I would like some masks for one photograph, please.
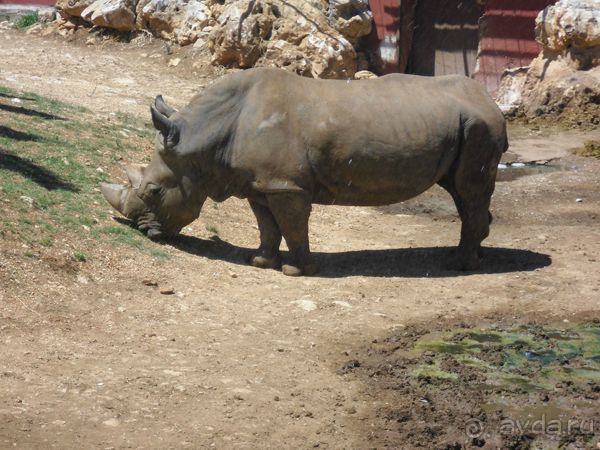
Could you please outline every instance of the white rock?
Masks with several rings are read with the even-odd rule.
[[[97,26],[114,29],[121,31],[131,31],[135,30],[135,4],[134,0],[97,0],[86,8],[81,13],[81,17]]]
[[[29,207],[33,207],[34,203],[34,199],[28,196],[23,196],[20,196],[20,200],[27,204]]]
[[[558,2],[546,8],[537,15],[535,28],[536,40],[545,47],[557,51],[571,47],[584,48],[600,46],[600,2],[596,0],[559,0]]]
[[[298,300],[295,300],[290,303],[294,304],[299,307],[299,308],[309,312],[317,309],[317,305],[314,301],[307,299],[302,299]]]
[[[110,427],[116,427],[120,425],[120,423],[116,418],[112,418],[102,422],[103,424],[104,425]]]

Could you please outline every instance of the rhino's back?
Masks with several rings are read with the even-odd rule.
[[[375,80],[343,81],[306,79],[277,69],[253,69],[235,75],[214,86],[211,99],[227,98],[235,106],[227,116],[236,115],[230,145],[228,161],[237,173],[244,175],[266,190],[273,189],[299,188],[313,192],[315,202],[372,205],[396,202],[418,195],[438,181],[457,155],[465,121],[477,118],[486,122],[501,135],[503,119],[492,100],[476,82],[464,77],[424,77],[405,75],[389,75]],[[200,127],[219,127],[223,122],[222,113],[210,119],[210,107],[198,119]]]

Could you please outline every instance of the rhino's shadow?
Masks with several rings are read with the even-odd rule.
[[[531,271],[551,265],[552,260],[549,255],[526,250],[487,247],[482,249],[482,263],[480,271],[464,272],[447,269],[451,262],[455,247],[422,247],[420,248],[409,248],[351,251],[331,253],[313,252],[321,271],[315,277],[338,278],[352,276],[385,277],[451,277],[485,273],[489,274],[522,271]],[[210,240],[205,240],[190,236],[181,235],[168,243],[181,251],[195,255],[246,266],[255,249],[235,246],[216,237]],[[284,261],[288,255],[283,252]]]

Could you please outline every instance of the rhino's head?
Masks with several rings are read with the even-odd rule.
[[[207,196],[194,178],[193,168],[184,161],[177,157],[175,149],[179,143],[183,125],[183,121],[175,110],[167,105],[159,95],[151,108],[153,123],[159,132],[157,138],[157,149],[151,162],[146,166],[127,166],[126,171],[129,181],[129,185],[101,183],[101,191],[106,199],[116,210],[135,223],[136,227],[145,232],[150,238],[157,239],[167,238],[177,235],[182,228],[196,219]]]

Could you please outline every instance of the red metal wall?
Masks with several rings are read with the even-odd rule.
[[[542,50],[535,40],[534,29],[536,15],[547,6],[554,4],[555,0],[368,0],[374,17],[375,29],[365,47],[375,49],[380,56],[391,55],[390,46],[395,44],[397,51],[394,58],[381,61],[375,69],[382,73],[395,71],[417,73],[425,75],[439,75],[449,73],[462,73],[480,80],[492,94],[496,92],[504,69],[528,65]]]
[[[528,65],[539,53],[541,49],[534,36],[535,19],[539,12],[548,6],[554,4],[557,0],[486,0],[485,5],[485,12],[479,23],[480,33],[478,67],[474,77],[484,83],[488,91],[494,95],[498,87],[501,76],[505,69]]]

